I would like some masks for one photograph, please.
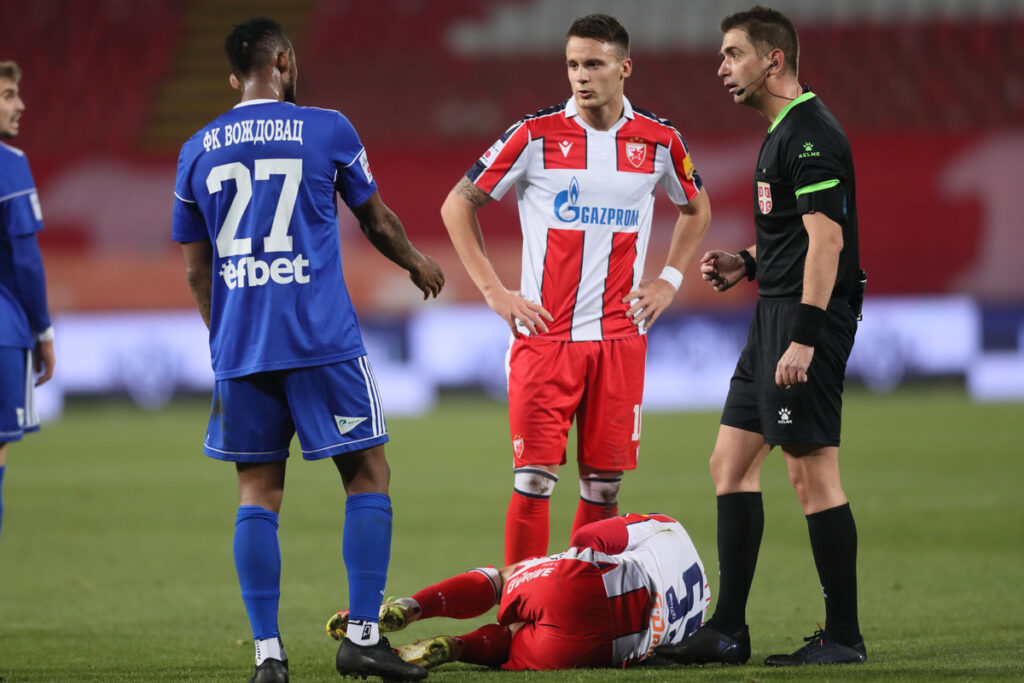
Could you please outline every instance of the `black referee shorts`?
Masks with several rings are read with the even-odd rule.
[[[832,299],[828,305],[825,323],[808,370],[808,381],[785,390],[775,385],[775,374],[778,361],[790,344],[791,325],[800,301],[796,298],[759,298],[746,345],[741,354],[731,381],[720,424],[762,434],[766,442],[773,446],[799,445],[838,446],[840,442],[842,397],[847,361],[852,348],[857,327],[856,317],[845,299]]]

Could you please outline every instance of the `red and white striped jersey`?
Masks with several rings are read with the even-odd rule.
[[[544,338],[575,341],[606,340],[643,334],[624,315],[629,306],[620,300],[641,282],[650,235],[656,184],[661,184],[674,204],[685,205],[700,191],[702,185],[680,133],[666,120],[632,106],[624,96],[624,116],[606,132],[592,129],[579,117],[574,99],[521,119],[503,134],[465,175],[492,198],[499,199],[515,185],[523,236],[521,295],[542,306],[555,318]]]
[[[612,662],[625,666],[646,658],[660,645],[678,642],[701,626],[710,600],[710,591],[702,562],[688,534],[679,522],[665,515],[628,514],[623,517],[629,535],[624,547],[608,548],[608,553],[589,547],[573,547],[559,554],[531,559],[520,563],[506,583],[506,592],[518,580],[529,580],[531,570],[541,565],[580,562],[592,565],[599,571],[605,587],[612,632]],[[592,630],[589,624],[580,624],[581,634]],[[572,595],[572,586],[566,584],[565,595]],[[562,628],[571,629],[573,625],[561,624]]]

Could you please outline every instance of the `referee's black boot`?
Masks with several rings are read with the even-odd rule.
[[[706,624],[679,643],[665,645],[656,649],[656,653],[680,664],[704,664],[708,663],[743,664],[750,658],[750,643],[748,626],[744,626],[739,632],[729,634],[720,631],[710,624]]]
[[[359,646],[347,637],[341,642],[336,657],[336,668],[342,677],[352,676],[364,679],[368,676],[378,676],[387,681],[401,681],[418,680],[428,677],[428,672],[425,668],[403,661],[394,651],[386,638],[381,638],[377,644],[370,646]]]
[[[256,667],[254,675],[250,679],[249,683],[289,683],[289,678],[287,661],[283,661],[275,659],[266,659],[262,664]]]
[[[765,664],[769,666],[796,666],[812,664],[839,664],[862,663],[867,659],[865,646],[863,641],[851,646],[839,643],[823,630],[819,630],[811,636],[804,639],[808,643],[792,654],[777,654],[771,655],[765,659]]]

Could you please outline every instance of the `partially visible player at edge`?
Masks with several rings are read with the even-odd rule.
[[[508,670],[546,670],[591,667],[625,667],[645,660],[659,644],[678,642],[701,625],[710,598],[703,564],[688,534],[679,522],[662,514],[629,514],[584,525],[573,534],[568,550],[554,555],[533,558],[499,569],[492,566],[478,568],[435,583],[408,597],[383,604],[381,610],[381,630],[398,631],[414,621],[437,617],[468,619],[483,615],[498,603],[497,621],[460,636],[441,635],[398,647],[402,659],[429,667],[453,661],[501,667]],[[349,612],[341,611],[328,621],[328,634],[340,638]]]
[[[724,18],[719,74],[733,99],[756,110],[770,122],[755,168],[753,201],[757,244],[736,254],[716,250],[706,253],[701,260],[702,276],[716,291],[725,291],[744,278],[758,280],[759,297],[748,340],[732,378],[710,464],[718,498],[719,595],[713,617],[693,637],[659,651],[682,663],[745,662],[750,656],[750,637],[744,614],[765,524],[760,484],[761,465],[774,445],[782,449],[790,478],[806,517],[811,547],[825,600],[826,626],[805,639],[808,644],[792,653],[771,655],[764,662],[771,666],[864,662],[867,654],[859,627],[856,572],[857,534],[851,509],[841,484],[838,460],[843,386],[847,361],[854,342],[866,278],[860,270],[854,165],[847,136],[821,100],[798,82],[799,43],[795,27],[787,17],[772,9],[758,7]]]
[[[390,554],[392,512],[388,489],[390,472],[383,448],[388,436],[379,397],[342,272],[336,194],[340,194],[375,248],[405,269],[426,298],[439,294],[445,278],[435,262],[412,247],[397,216],[382,202],[356,131],[340,112],[294,105],[297,73],[296,55],[280,24],[260,17],[237,25],[226,40],[231,85],[241,93],[241,103],[197,132],[181,149],[175,191],[173,238],[182,243],[188,282],[209,332],[216,383],[204,452],[211,457],[236,463],[240,501],[234,535],[234,559],[256,646],[255,683],[288,681],[288,666],[277,623],[281,565],[277,532],[290,440],[297,431],[304,460],[333,459],[347,494],[342,548],[354,618],[335,658],[339,673],[402,680],[426,677],[425,669],[401,661],[379,635],[378,619]]]
[[[44,269],[36,235],[43,227],[39,201],[26,154],[0,141],[0,526],[3,518],[2,488],[9,442],[20,440],[25,433],[39,430],[39,422],[33,399],[33,388],[51,380],[55,366],[54,335],[48,309]],[[10,140],[18,136],[21,115],[25,108],[19,90],[21,71],[15,62],[3,60],[0,64],[0,140]]]
[[[639,445],[647,331],[671,302],[710,222],[710,204],[682,138],[670,122],[633,106],[624,95],[624,82],[632,72],[628,31],[614,16],[595,14],[576,19],[567,33],[565,65],[573,95],[567,101],[523,118],[508,129],[452,189],[442,208],[442,216],[461,262],[491,308],[509,325],[513,336],[507,361],[510,432],[513,449],[514,485],[505,525],[505,564],[548,553],[549,503],[560,465],[565,465],[567,436],[573,420],[577,421],[580,499],[572,529],[617,514],[617,497],[624,470],[636,469]],[[477,211],[515,187],[523,233],[522,276],[518,292],[504,287],[486,253]],[[654,191],[660,183],[679,212],[660,277],[642,282],[654,206]]]

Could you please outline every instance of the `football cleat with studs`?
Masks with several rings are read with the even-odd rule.
[[[287,661],[283,661],[275,659],[266,659],[262,664],[256,667],[254,674],[250,679],[249,683],[288,683],[289,679],[288,666]]]
[[[826,632],[820,629],[809,637],[803,638],[808,643],[792,654],[777,654],[771,655],[765,659],[765,664],[769,666],[795,666],[815,664],[839,664],[862,663],[867,659],[865,645],[862,641],[852,646],[845,645],[836,641]]]
[[[340,644],[336,657],[336,667],[341,677],[351,676],[364,679],[368,676],[378,676],[387,681],[409,681],[425,679],[429,672],[424,668],[402,660],[385,637],[381,638],[375,645],[361,646],[346,638]]]
[[[749,629],[745,626],[741,631],[731,634],[720,631],[710,624],[706,624],[680,642],[661,646],[656,649],[656,653],[680,664],[696,664],[719,663],[735,665],[746,663],[750,656],[750,648]]]
[[[457,637],[442,635],[418,641],[397,648],[397,653],[402,660],[428,669],[446,663],[457,660],[462,651],[462,643]]]
[[[381,605],[379,612],[379,629],[381,633],[386,633],[399,631],[405,628],[419,617],[421,611],[418,604],[410,598],[390,598]],[[329,619],[326,626],[327,633],[334,639],[340,641],[346,637],[349,618],[349,610],[345,609],[338,612]]]

